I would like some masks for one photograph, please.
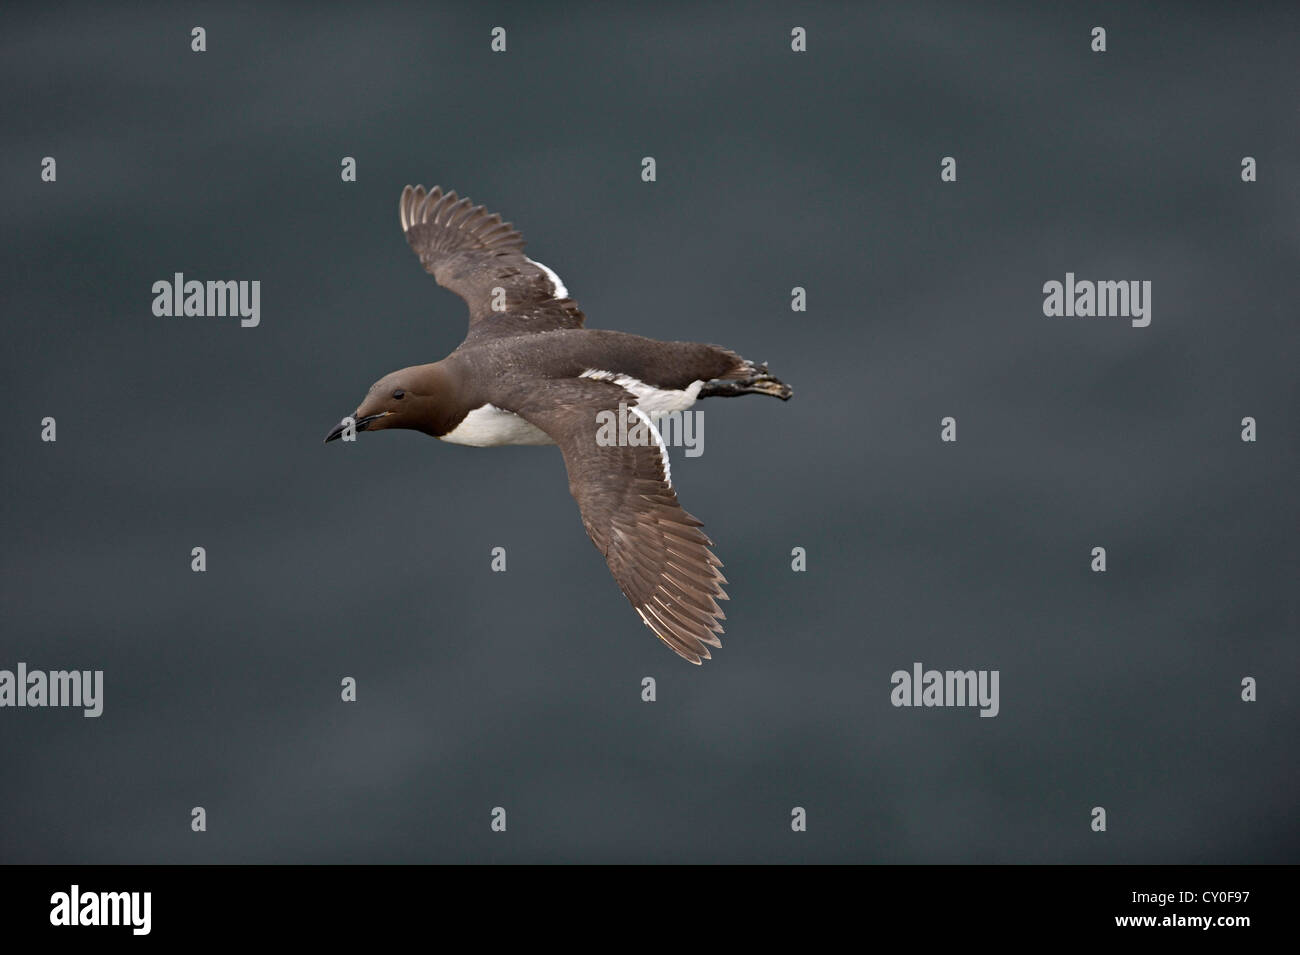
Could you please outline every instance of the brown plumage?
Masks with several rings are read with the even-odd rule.
[[[438,283],[459,295],[469,305],[469,328],[464,342],[443,361],[402,369],[380,378],[355,413],[330,432],[327,442],[360,430],[412,428],[453,443],[481,446],[554,443],[560,447],[585,528],[640,618],[670,649],[697,665],[720,645],[724,577],[700,522],[681,507],[671,482],[667,450],[653,420],[656,414],[689,406],[696,398],[757,393],[788,399],[791,390],[760,366],[718,346],[653,340],[618,332],[584,329],[585,316],[553,271],[525,256],[522,236],[508,222],[452,192],[407,186],[402,193],[398,214],[409,244]],[[627,408],[645,441],[604,444],[598,438],[602,413],[620,414]]]
[[[438,186],[426,193],[422,186],[404,188],[398,211],[409,244],[419,257],[422,265],[439,283],[465,300],[470,309],[470,328],[465,342],[564,328],[581,328],[586,319],[574,300],[554,297],[555,287],[545,272],[523,254],[524,240],[518,231],[482,206],[475,206],[466,198],[458,199],[454,191],[443,194]],[[510,307],[508,312],[492,310],[493,289],[501,288]]]
[[[629,601],[656,635],[678,654],[696,664],[711,656],[707,646],[720,647],[721,620],[726,618],[716,601],[729,599],[722,588],[721,562],[709,549],[713,542],[699,529],[703,523],[682,509],[665,469],[662,444],[601,446],[597,443],[596,416],[599,411],[618,412],[618,406],[632,398],[622,387],[600,381],[580,380],[551,384],[537,400],[522,404],[518,413],[552,436],[560,446],[569,476],[570,492],[578,503],[584,526]]]

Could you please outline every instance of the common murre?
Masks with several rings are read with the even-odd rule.
[[[424,268],[469,305],[469,330],[463,343],[442,361],[397,370],[376,381],[357,410],[327,433],[326,443],[362,431],[410,428],[452,443],[475,447],[559,444],[586,530],[644,623],[671,649],[694,664],[710,657],[708,646],[720,647],[724,577],[701,523],[680,506],[672,484],[666,446],[653,421],[657,416],[684,410],[700,398],[763,394],[787,400],[793,392],[765,368],[719,346],[653,340],[622,332],[584,329],[585,317],[555,272],[523,254],[524,240],[510,223],[450,191],[406,186],[399,201],[400,225]],[[601,416],[624,406],[648,428],[654,443],[610,443],[597,440]]]

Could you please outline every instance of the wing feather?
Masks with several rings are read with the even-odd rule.
[[[636,398],[618,385],[589,378],[562,383],[549,381],[542,396],[520,402],[514,410],[550,435],[562,449],[571,488],[589,537],[604,556],[618,584],[645,624],[673,651],[694,664],[710,658],[709,647],[719,648],[724,616],[717,603],[726,598],[720,560],[711,552],[712,541],[700,530],[701,522],[681,508],[664,464],[665,449],[659,432],[652,429],[652,444],[602,445],[598,440],[602,412],[634,407]]]
[[[523,236],[498,215],[452,191],[406,186],[399,201],[399,218],[408,242],[424,267],[440,285],[456,293],[468,304],[470,315],[466,344],[487,339],[582,327],[586,317],[553,272],[525,256]]]

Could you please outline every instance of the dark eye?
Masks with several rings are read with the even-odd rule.
[[[393,399],[400,399],[404,398],[405,394],[404,390],[398,389],[393,392]]]

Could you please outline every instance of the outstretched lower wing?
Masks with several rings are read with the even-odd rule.
[[[495,214],[452,192],[406,185],[399,206],[401,224],[409,243],[424,267],[440,285],[458,294],[469,306],[470,318],[466,343],[493,337],[506,337],[582,326],[586,318],[553,271],[523,254],[524,240],[518,231]]]
[[[549,382],[533,402],[526,400],[514,410],[552,437],[563,451],[572,496],[577,500],[586,531],[607,561],[613,576],[646,625],[675,652],[695,665],[710,657],[709,646],[720,647],[723,615],[716,601],[726,599],[720,561],[709,549],[712,541],[699,529],[703,524],[681,507],[671,483],[667,451],[660,433],[635,404],[635,397],[615,384],[592,380]],[[621,410],[627,414],[625,429],[617,424]]]

